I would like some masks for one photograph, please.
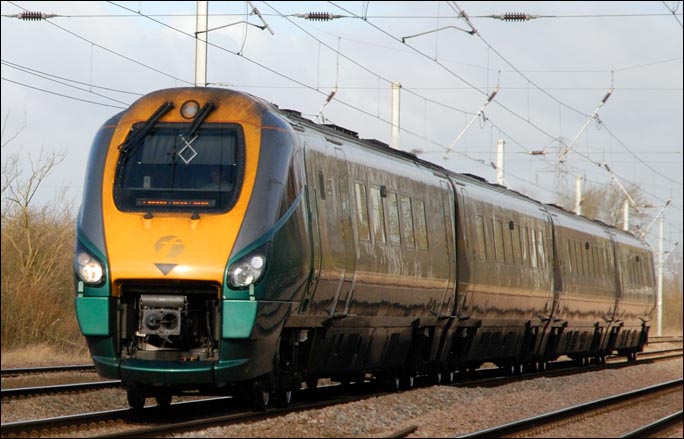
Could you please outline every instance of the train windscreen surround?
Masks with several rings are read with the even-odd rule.
[[[193,212],[228,212],[236,201],[242,181],[245,155],[244,138],[241,127],[235,124],[207,124],[196,130],[192,136],[187,136],[188,124],[161,123],[150,129],[144,137],[121,151],[118,165],[114,196],[117,207],[123,211],[166,212],[188,211]],[[128,138],[134,137],[136,130],[135,124]]]

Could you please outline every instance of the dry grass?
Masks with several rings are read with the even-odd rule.
[[[92,363],[92,360],[85,349],[85,342],[82,350],[79,352],[66,351],[55,346],[43,343],[36,345],[4,351],[2,352],[1,365],[2,369],[20,367],[33,367],[57,365],[86,364]]]
[[[83,345],[74,311],[74,288],[72,263],[74,243],[75,223],[70,207],[61,204],[59,208],[50,207],[34,210],[7,209],[3,211],[1,243],[1,326],[3,350],[43,343],[48,343],[71,350],[81,350]]]

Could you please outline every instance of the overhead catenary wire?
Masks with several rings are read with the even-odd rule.
[[[239,57],[244,60],[253,64],[276,75],[286,79],[317,93],[327,96],[324,92],[295,78],[293,78],[248,57],[237,53],[211,42],[207,42],[207,44],[220,50]],[[357,107],[342,100],[338,99],[336,101],[349,108],[357,111],[372,118],[377,119],[391,126],[391,122],[367,111]],[[194,39],[193,35],[170,25],[140,13],[140,15],[163,26],[173,30],[186,36]],[[420,135],[412,131],[401,128],[403,132],[424,140],[428,142],[439,146],[443,148],[444,146],[433,140]],[[482,165],[483,161],[469,157],[465,154],[458,152],[458,154]],[[129,11],[134,11],[131,9],[113,2],[108,2],[116,6]]]
[[[125,102],[88,89],[85,89],[47,76],[39,73],[33,72],[23,68],[16,66],[12,65],[8,63],[3,60],[2,64],[28,74],[50,81],[72,88],[98,96],[112,101],[118,103],[128,106],[130,105],[130,102]]]
[[[372,16],[369,18],[374,18]],[[266,15],[268,14],[263,14]],[[415,135],[415,134],[414,133],[414,135]]]
[[[3,77],[1,79],[15,84],[47,93],[83,102],[109,107],[121,109],[125,109],[128,107],[123,107],[115,105],[111,105],[99,102],[93,101],[88,100],[71,96],[56,92],[33,86]]]
[[[337,49],[324,42],[292,20],[286,15],[267,2],[263,2],[269,7],[300,30],[323,46],[336,53],[343,58],[370,74],[376,76],[388,84],[392,84],[394,81],[379,74],[343,53]],[[440,105],[465,114],[475,114],[440,102],[439,102],[415,92],[410,88],[402,87],[402,91],[407,92],[433,103]],[[339,87],[337,83],[335,87]]]
[[[499,106],[517,118],[523,121],[544,135],[551,139],[555,139],[562,143],[562,140],[557,137],[552,135],[542,128],[528,120],[509,108],[499,101],[493,101]],[[483,94],[484,92],[454,72],[438,60],[429,56],[412,46],[405,45],[408,47],[438,65],[458,79],[462,81],[467,85]],[[400,39],[368,20],[365,21],[374,28],[392,39],[400,43]],[[330,3],[345,12],[351,15],[355,15],[354,13],[332,1]],[[655,198],[664,201],[659,197],[649,194]],[[596,162],[587,157],[592,163],[597,164]],[[683,210],[677,206],[672,206],[679,210]],[[576,151],[577,154],[584,155]],[[628,181],[628,180],[621,177],[623,180]]]

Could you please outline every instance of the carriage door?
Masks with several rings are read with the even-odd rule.
[[[332,316],[346,313],[346,306],[353,289],[353,282],[355,263],[355,243],[352,225],[349,185],[349,175],[348,166],[345,154],[342,149],[335,147],[335,160],[333,165],[337,179],[339,197],[337,199],[337,222],[332,227],[337,228],[339,240],[337,249],[331,249],[335,265],[341,273],[336,290],[333,304],[330,310]]]
[[[447,181],[440,181],[442,200],[443,220],[445,231],[445,247],[444,252],[447,256],[448,264],[449,279],[440,308],[437,312],[442,315],[452,315],[454,312],[454,308],[456,301],[456,278],[457,268],[456,264],[454,235],[455,215],[453,193],[452,185]],[[436,218],[437,221],[441,222],[440,218]]]

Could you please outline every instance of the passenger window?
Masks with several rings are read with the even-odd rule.
[[[389,229],[390,243],[394,245],[401,245],[400,231],[399,218],[399,210],[398,201],[396,193],[388,192],[387,203],[388,201],[388,209]]]
[[[587,258],[586,251],[584,247],[581,242],[578,242],[578,250],[581,257],[582,270],[584,277],[588,277],[589,275]]]
[[[505,228],[502,232],[504,239],[504,248],[505,262],[508,264],[513,264],[515,263],[513,254],[513,250],[511,237],[511,232],[506,225]],[[498,223],[503,227],[503,223]]]
[[[529,234],[531,251],[530,256],[533,269],[537,267],[537,251],[536,234],[534,229],[530,229]]]
[[[330,199],[334,200],[335,196],[334,187],[335,187],[333,179],[329,178],[328,180],[327,178],[327,183],[326,187],[327,195],[326,194],[327,199]]]
[[[359,239],[369,241],[370,239],[370,234],[368,214],[366,189],[365,185],[359,183],[355,183],[356,206],[358,233]]]
[[[492,221],[485,221],[485,233],[484,235],[486,252],[486,256],[489,260],[494,261],[496,260],[495,251],[495,244],[494,233],[492,229]]]
[[[413,227],[413,218],[412,211],[411,198],[402,194],[401,199],[401,207],[402,217],[401,215],[403,236],[405,240],[405,244],[409,247],[415,247],[415,241]]]
[[[537,237],[538,253],[539,261],[538,266],[543,269],[547,268],[546,267],[545,248],[544,239],[544,235],[542,231],[538,231],[537,233]]]
[[[528,267],[529,263],[528,248],[529,248],[528,241],[528,231],[527,227],[520,227],[521,231],[521,240],[522,240],[521,244],[523,264]]]
[[[497,220],[493,223],[494,225],[495,238],[496,256],[496,260],[500,262],[505,262],[504,253],[503,230],[502,222]]]
[[[573,271],[572,257],[571,246],[569,239],[566,243],[567,254],[566,258],[567,262],[567,268],[568,272],[572,273]]]
[[[421,199],[416,199],[415,202],[416,227],[417,235],[417,240],[418,248],[424,250],[428,250],[428,240],[426,220],[425,213],[425,208],[424,203]]]
[[[380,191],[380,189],[376,187],[371,187],[370,191],[371,199],[371,221],[373,229],[373,235],[376,243],[386,243],[384,211]]]
[[[513,235],[512,235],[514,243],[514,257],[516,258],[516,262],[520,265],[524,265],[524,260],[521,253],[522,251],[521,233],[520,226],[516,225],[515,229],[511,231]]]
[[[478,248],[480,259],[485,260],[489,257],[486,252],[485,241],[484,220],[482,216],[477,216],[476,219],[477,228]]]

